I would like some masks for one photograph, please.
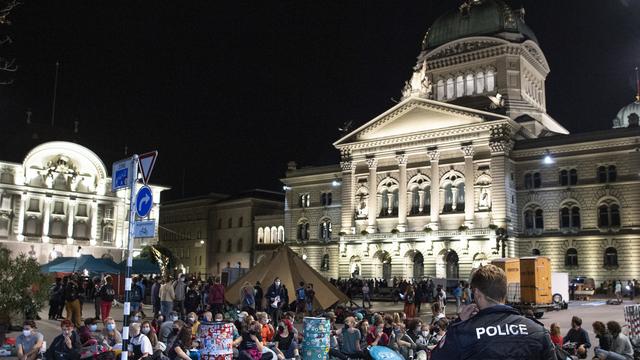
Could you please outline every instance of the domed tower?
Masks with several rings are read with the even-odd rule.
[[[567,130],[546,113],[545,81],[550,69],[534,33],[524,22],[524,9],[513,10],[504,0],[466,0],[457,8],[440,16],[426,33],[411,79],[407,81],[403,90],[403,97],[417,96],[474,108],[503,113],[522,124],[531,137],[555,133],[567,134]]]

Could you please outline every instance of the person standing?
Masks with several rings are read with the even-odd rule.
[[[438,285],[436,288],[436,300],[440,305],[441,310],[442,308],[442,312],[446,314],[446,293],[442,286]]]
[[[174,289],[171,283],[170,278],[166,278],[164,282],[161,286],[159,292],[160,299],[161,303],[161,312],[165,319],[169,319],[169,315],[173,310],[173,306],[175,298],[175,294]]]
[[[315,297],[315,292],[312,283],[308,283],[305,295],[305,309],[309,316],[313,316],[313,304]]]
[[[476,303],[463,307],[460,313],[460,322],[448,327],[446,335],[433,350],[431,354],[431,360],[458,359],[495,359],[542,360],[555,359],[555,349],[548,332],[543,325],[536,321],[522,316],[514,309],[504,304],[507,290],[507,282],[506,275],[503,270],[493,265],[486,265],[479,268],[473,273],[470,284],[473,289]]]
[[[285,299],[285,293],[280,278],[276,277],[273,283],[269,288],[266,295],[268,303],[267,308],[269,314],[273,320],[273,322],[277,324],[279,320],[281,310],[283,306]]]
[[[407,318],[411,319],[416,317],[415,300],[415,293],[412,285],[408,285],[406,289],[406,291],[403,295],[404,301],[404,314],[405,312]]]
[[[175,296],[174,303],[174,309],[179,313],[180,317],[184,317],[185,313],[184,303],[186,292],[185,274],[181,274],[178,279],[173,283]]]
[[[620,280],[619,280],[615,282],[615,288],[614,293],[618,302],[622,302],[623,301],[622,296],[622,284]]]
[[[131,313],[139,312],[141,308],[141,304],[143,297],[143,292],[141,287],[140,287],[138,278],[134,277],[132,280],[132,283],[130,295],[130,301]]]
[[[160,297],[159,295],[161,284],[159,275],[158,277],[157,275],[151,289],[151,297],[153,308],[153,316],[155,317],[160,311]]]
[[[463,291],[460,283],[457,283],[457,284],[453,291],[453,294],[455,298],[456,302],[456,314],[460,313],[460,308],[462,304],[462,301]]]
[[[417,285],[416,283],[415,294],[415,295],[416,314],[417,314],[421,313],[420,312],[422,300],[423,300],[424,292],[423,288],[422,283],[418,283]]]
[[[370,293],[370,289],[368,284],[366,280],[364,282],[363,280],[362,292],[363,300],[362,305],[363,309],[365,307],[365,303],[369,303],[368,304],[369,309],[372,305],[371,306]]]
[[[295,290],[296,294],[296,314],[304,313],[306,305],[306,290],[304,281],[300,281],[299,283],[299,287]]]
[[[220,277],[216,277],[215,282],[212,286],[210,286],[208,298],[209,304],[211,308],[211,311],[213,314],[222,313],[224,312],[224,305],[225,289],[221,282]]]
[[[257,312],[262,311],[263,309],[263,300],[264,294],[261,285],[260,281],[256,281],[254,288],[255,304],[255,308]]]
[[[187,292],[185,296],[184,306],[187,313],[194,313],[198,312],[199,308],[200,302],[201,297],[197,289],[197,286],[195,282],[193,282],[188,285]]]
[[[468,305],[472,303],[473,302],[472,293],[471,289],[468,283],[465,283],[465,285],[463,289],[463,301],[464,305]]]
[[[64,289],[61,278],[56,278],[54,284],[50,287],[49,294],[49,312],[48,316],[49,320],[57,320],[61,311],[62,306],[64,303]]]
[[[71,320],[76,327],[79,327],[81,324],[81,309],[79,289],[76,276],[75,275],[69,278],[64,292],[65,299],[66,319]]]
[[[98,291],[98,295],[100,298],[100,308],[101,318],[103,321],[109,317],[113,301],[115,298],[115,290],[112,285],[113,280],[111,276],[108,275],[104,278],[105,282]]]
[[[255,316],[256,311],[255,310],[255,300],[254,289],[249,282],[245,282],[240,290],[241,310],[243,311],[247,311],[250,315]]]
[[[97,276],[93,278],[93,287],[95,318],[96,319],[100,319],[101,313],[101,299],[99,293],[99,291],[102,285],[102,280],[98,277]]]

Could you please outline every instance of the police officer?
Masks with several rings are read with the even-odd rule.
[[[434,349],[431,356],[431,360],[478,359],[549,360],[555,359],[554,348],[549,335],[542,324],[534,320],[523,317],[514,309],[504,304],[507,288],[505,271],[493,265],[487,265],[480,268],[473,274],[470,284],[475,299],[475,303],[463,307],[460,314],[460,321],[449,326],[446,335]]]

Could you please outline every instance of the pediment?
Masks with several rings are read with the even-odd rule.
[[[338,145],[352,142],[367,141],[401,136],[410,134],[433,131],[473,124],[495,119],[504,118],[503,116],[436,101],[419,98],[408,98],[336,142],[334,145]]]

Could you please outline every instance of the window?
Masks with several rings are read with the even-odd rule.
[[[26,220],[25,229],[24,231],[26,235],[38,236],[39,234],[40,228],[38,219],[34,217],[31,217]]]
[[[580,211],[579,207],[575,206],[566,206],[560,209],[560,228],[566,229],[571,228],[580,228]]]
[[[460,97],[464,96],[464,79],[462,75],[460,75],[456,77],[456,97]]]
[[[542,209],[537,209],[535,212],[535,228],[538,229],[542,229],[544,228],[543,211]]]
[[[464,180],[460,174],[454,171],[451,171],[444,176],[442,181],[444,193],[444,201],[443,212],[455,212],[464,211],[465,205],[464,206],[465,198]]]
[[[328,271],[329,269],[329,263],[330,261],[329,254],[325,254],[322,256],[321,265],[321,271]]]
[[[604,256],[604,266],[607,267],[617,267],[618,265],[618,256],[617,251],[616,249],[612,247],[608,247],[605,251]]]
[[[455,96],[455,91],[454,82],[453,78],[448,78],[446,84],[446,97],[449,101],[449,99],[453,99]]]
[[[540,188],[541,186],[541,177],[540,173],[537,172],[533,174],[533,188]]]
[[[279,226],[278,229],[278,242],[280,243],[284,243],[284,228],[283,226]]]
[[[39,200],[37,199],[30,199],[29,204],[27,211],[34,212],[39,212]]]
[[[474,89],[474,78],[472,74],[467,74],[466,77],[465,87],[466,93],[467,96],[473,95]]]
[[[264,241],[264,231],[262,227],[261,227],[258,229],[257,236],[258,243],[263,243]]]
[[[464,211],[465,207],[465,184],[461,182],[456,186],[457,192],[456,207],[456,211]]]
[[[544,230],[544,225],[543,210],[539,208],[535,208],[533,209],[529,209],[525,211],[524,216],[525,230],[528,230],[530,232],[535,230],[540,231]]]
[[[232,240],[230,239],[228,239],[227,244],[227,248],[226,250],[227,252],[231,252],[232,250]]]
[[[578,253],[576,249],[574,248],[570,248],[566,250],[565,259],[565,266],[570,267],[574,266],[578,266]]]
[[[8,218],[4,216],[0,216],[0,236],[5,237],[7,237],[9,233],[9,220]]]
[[[541,176],[539,172],[534,172],[536,173],[529,173],[525,174],[524,181],[525,189],[540,188],[541,186]]]
[[[319,239],[323,241],[329,241],[331,240],[332,232],[332,227],[331,220],[329,219],[325,219],[321,221],[319,228]]]
[[[307,241],[309,238],[309,224],[306,220],[302,220],[298,225],[297,230],[297,239],[300,241]]]
[[[80,217],[87,217],[87,205],[85,204],[79,204],[78,206],[77,213],[76,215]]]
[[[488,70],[485,78],[486,90],[487,92],[491,92],[495,90],[495,75],[494,70]]]
[[[243,240],[241,237],[238,241],[237,247],[237,251],[240,252],[244,251],[243,250]]]
[[[228,228],[232,228],[232,218],[229,218],[228,221]]]
[[[54,203],[53,214],[57,214],[62,215],[64,214],[64,203],[60,201],[57,201]]]
[[[322,193],[321,194],[321,205],[323,206],[327,206],[331,205],[332,201],[332,193],[330,192],[324,192]]]
[[[536,248],[535,248],[533,249],[532,250],[532,256],[540,256],[541,254],[540,250]]]
[[[398,212],[398,184],[396,180],[389,177],[382,181],[378,189],[380,205],[380,210],[379,217],[386,217],[397,216]]]
[[[238,227],[243,227],[243,217],[241,216],[238,220]]]
[[[561,186],[567,186],[569,183],[569,179],[568,172],[567,170],[564,170],[560,171],[560,177],[559,182]]]
[[[533,188],[533,184],[532,175],[531,173],[526,173],[528,174],[525,174],[524,182],[525,186],[525,189],[529,189]]]
[[[299,197],[299,207],[305,208],[310,206],[310,194],[306,193],[304,194],[300,194]]]
[[[612,165],[607,166],[599,166],[597,170],[598,181],[601,183],[614,182],[617,180],[617,170],[616,166]]]
[[[103,228],[102,237],[103,242],[112,242],[113,238],[113,228],[109,226],[107,226]]]
[[[113,219],[113,209],[112,207],[108,207],[104,209],[104,218],[107,219]]]
[[[223,243],[222,239],[218,239],[217,244],[217,251],[215,252],[219,253],[223,252],[221,251],[222,247],[222,241]]]
[[[577,171],[576,169],[571,169],[569,172],[569,185],[577,185],[578,178]]]
[[[485,89],[484,73],[483,72],[479,72],[476,76],[476,93],[479,94],[483,93]]]
[[[441,101],[442,100],[445,98],[445,88],[444,81],[442,80],[438,80],[437,85],[437,100]]]
[[[88,225],[83,221],[81,221],[74,224],[74,238],[79,239],[87,239],[89,238]]]
[[[270,227],[265,227],[264,232],[264,242],[268,244],[271,243],[272,243],[271,234],[271,232]]]
[[[621,225],[620,212],[619,205],[615,204],[603,204],[598,207],[598,223],[599,227],[603,228],[612,227],[620,227]]]

